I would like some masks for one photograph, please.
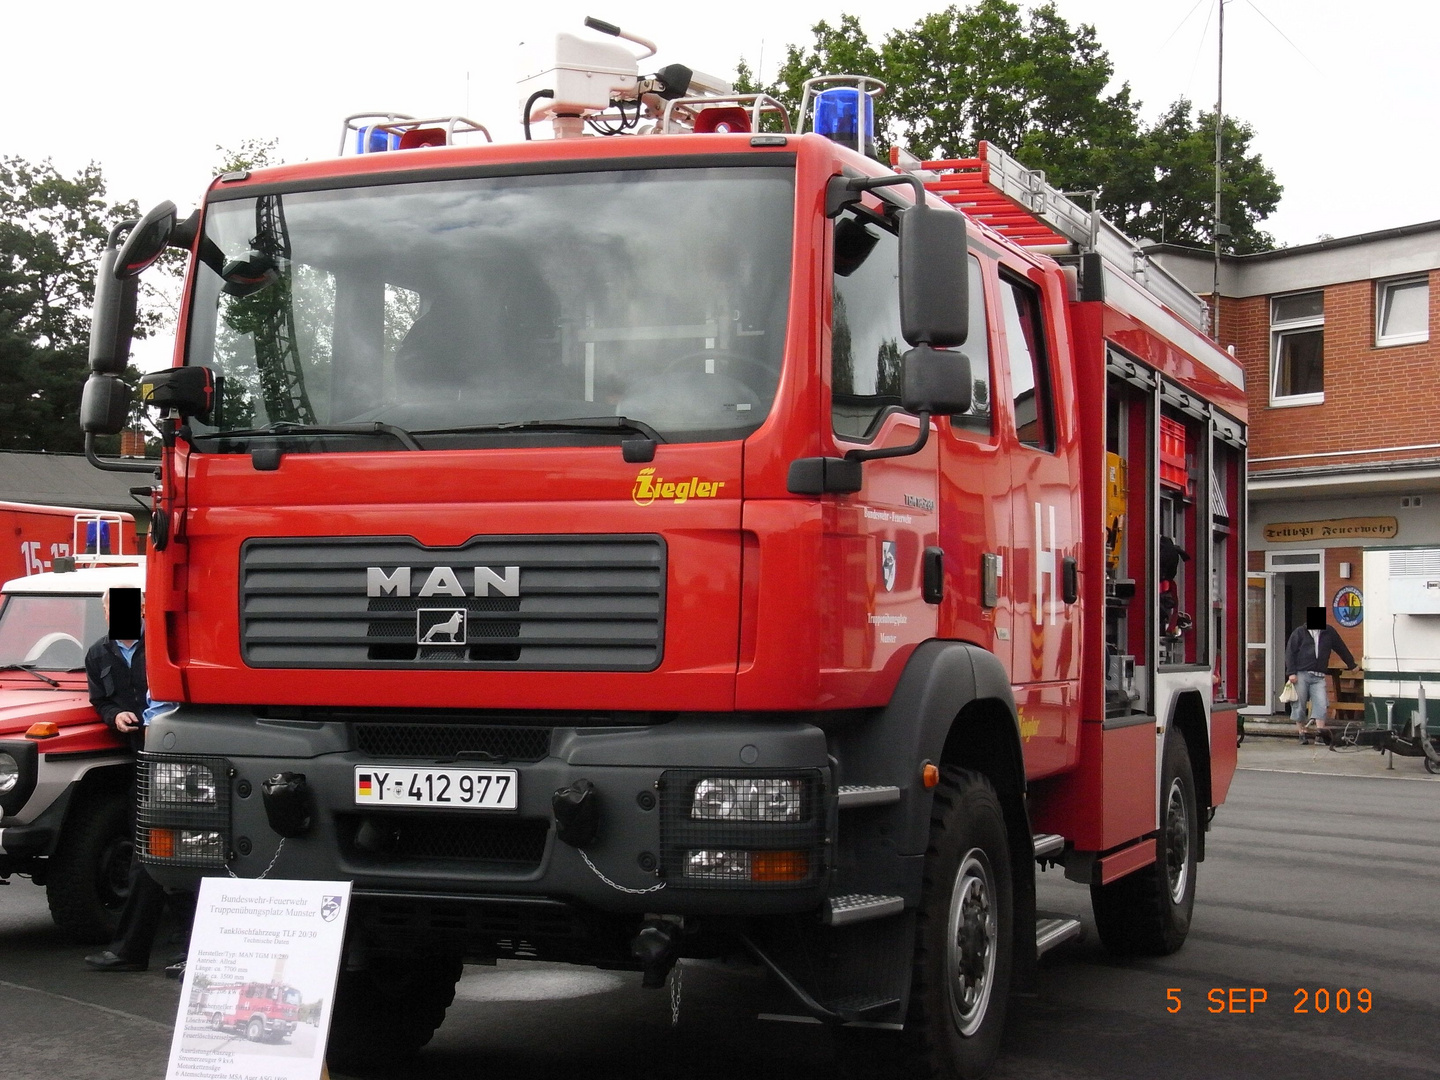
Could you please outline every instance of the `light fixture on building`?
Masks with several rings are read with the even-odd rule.
[[[1339,562],[1338,576],[1342,580],[1350,580],[1352,573],[1352,564],[1349,562]]]

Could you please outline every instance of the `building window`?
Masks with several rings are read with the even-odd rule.
[[[1429,313],[1428,309],[1429,281],[1427,276],[1377,282],[1376,299],[1376,347],[1417,343],[1428,340]]]
[[[1323,360],[1323,327],[1324,321],[1323,292],[1316,291],[1272,298],[1271,304],[1271,404],[1284,406],[1322,403],[1324,399]]]

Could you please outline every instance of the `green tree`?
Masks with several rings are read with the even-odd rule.
[[[1094,192],[1098,208],[1131,234],[1158,237],[1181,243],[1209,243],[1213,205],[1213,113],[1192,120],[1192,105],[1183,99],[1170,106],[1153,125],[1145,126],[1127,82],[1110,92],[1115,70],[1092,25],[1070,25],[1050,2],[1026,11],[1006,0],[982,0],[966,8],[953,5],[891,32],[877,48],[853,15],[841,15],[838,25],[816,23],[811,46],[790,46],[773,82],[761,88],[747,64],[740,64],[737,88],[744,92],[766,91],[787,104],[796,123],[804,80],[823,73],[850,73],[878,77],[888,88],[876,104],[876,153],[887,161],[889,145],[899,143],[923,158],[971,157],[982,139],[998,145],[1062,190]],[[1271,241],[1257,226],[1276,208],[1282,188],[1251,147],[1251,127],[1226,117],[1222,220],[1233,231],[1221,248],[1236,252],[1259,250]]]
[[[1194,113],[1191,103],[1183,98],[1170,106],[1144,134],[1132,158],[1119,164],[1105,184],[1104,208],[1116,225],[1129,234],[1175,243],[1202,246],[1211,245],[1214,207],[1214,111]],[[1272,172],[1250,148],[1254,133],[1251,126],[1227,115],[1222,133],[1223,154],[1221,220],[1231,233],[1221,238],[1222,250],[1239,255],[1273,248],[1274,240],[1258,224],[1276,210],[1283,189]]]
[[[80,390],[87,376],[88,337],[95,268],[111,226],[137,214],[134,202],[109,203],[101,168],[93,162],[73,176],[62,175],[49,160],[36,165],[15,156],[0,158],[0,448],[15,450],[79,451],[84,445],[78,421]],[[156,324],[153,315],[147,315],[136,330],[142,337]],[[132,367],[125,377],[133,384],[139,375]]]

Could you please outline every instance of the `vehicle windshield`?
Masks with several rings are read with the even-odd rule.
[[[287,986],[283,991],[283,1003],[291,1005],[299,1005],[301,1002],[301,995],[298,990]]]
[[[88,648],[107,634],[101,596],[68,595],[13,594],[4,597],[0,612],[0,666],[19,665],[47,671],[69,671],[82,669]]]
[[[188,362],[215,369],[219,399],[210,424],[192,424],[200,450],[241,453],[282,436],[293,450],[431,448],[489,445],[577,445],[657,433],[665,442],[741,439],[765,420],[779,377],[789,287],[794,178],[786,166],[675,168],[461,179],[279,194],[212,203],[208,208],[188,346]]]

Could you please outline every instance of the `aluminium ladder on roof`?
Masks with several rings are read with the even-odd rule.
[[[1095,209],[1086,209],[1048,183],[1042,170],[1030,169],[994,145],[981,140],[974,158],[919,161],[899,148],[891,149],[892,166],[919,174],[926,187],[968,215],[1021,246],[1046,250],[1054,254],[1059,247],[1070,253],[1099,253],[1110,271],[1124,274],[1163,306],[1201,333],[1210,333],[1210,306],[1153,259]]]

